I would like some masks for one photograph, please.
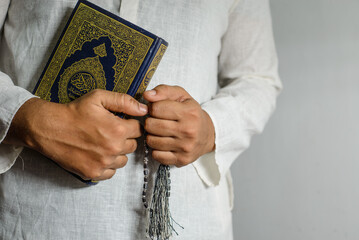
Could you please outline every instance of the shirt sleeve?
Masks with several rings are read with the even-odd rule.
[[[8,131],[13,118],[20,106],[30,98],[34,97],[31,93],[24,89],[19,87],[15,86],[9,76],[4,73],[0,71],[0,173],[7,171],[14,163],[23,148],[5,144],[2,143]],[[11,0],[4,0],[0,2],[0,32],[2,37],[3,30],[8,8]]]
[[[207,186],[216,186],[227,173],[231,165],[245,149],[249,147],[251,136],[261,132],[275,107],[276,98],[282,87],[278,74],[278,64],[273,36],[271,18],[268,0],[240,0],[229,15],[228,29],[222,39],[222,46],[219,58],[219,72],[218,79],[220,88],[216,96],[211,100],[203,104],[202,108],[208,113],[212,120],[215,128],[215,141],[216,147],[215,151],[203,156],[193,163],[198,174]]]

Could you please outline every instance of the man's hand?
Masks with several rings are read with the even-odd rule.
[[[143,96],[146,100],[150,102],[149,107],[149,111],[150,117],[146,119],[145,125],[145,129],[148,133],[146,141],[149,146],[153,148],[152,157],[156,160],[167,165],[175,165],[179,167],[187,165],[191,163],[203,155],[214,150],[215,146],[215,133],[213,123],[209,116],[201,107],[183,88],[176,86],[159,85],[155,89],[145,92]]]
[[[129,115],[136,116],[144,116],[147,112],[147,106],[139,103],[128,95],[101,90],[95,90],[68,104],[60,104],[48,102],[40,99],[34,98],[26,102],[19,110],[14,118],[7,136],[4,143],[18,144],[32,148],[52,159],[65,169],[78,175],[84,179],[101,180],[111,178],[115,173],[117,168],[123,167],[127,162],[126,154],[133,152],[137,147],[137,143],[135,139],[141,135],[140,125],[137,120],[126,120],[114,115],[112,112],[122,112]]]

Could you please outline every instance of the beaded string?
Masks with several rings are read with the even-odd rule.
[[[146,143],[146,137],[144,140],[144,151],[145,153],[143,166],[144,168],[144,180],[142,196],[142,201],[145,208],[146,209],[148,208],[147,197],[146,198],[148,186],[148,177],[149,173],[148,164],[148,154],[149,152],[148,147]]]

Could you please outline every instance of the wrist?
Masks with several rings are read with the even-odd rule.
[[[207,129],[207,138],[205,150],[204,154],[211,152],[215,150],[215,130],[214,125],[211,118],[207,112],[203,110],[202,110],[205,116]]]
[[[33,148],[35,146],[35,142],[33,136],[36,131],[34,128],[34,124],[37,120],[35,119],[39,118],[45,119],[45,117],[39,116],[39,113],[43,111],[45,105],[50,103],[46,101],[38,98],[31,98],[22,105],[16,113],[12,121],[8,132],[3,142],[7,144],[11,144]]]
[[[28,127],[29,118],[31,110],[29,109],[39,100],[36,98],[31,98],[22,105],[18,110],[14,116],[10,125],[10,127],[4,140],[3,143],[8,144],[10,144],[22,146],[28,146],[27,141],[28,143],[28,139],[29,125]]]

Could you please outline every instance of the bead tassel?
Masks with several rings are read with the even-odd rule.
[[[172,232],[174,232],[178,235],[176,231],[173,226],[173,223],[175,223],[182,228],[184,228],[174,221],[169,210],[169,200],[171,187],[170,186],[171,182],[170,177],[170,166],[161,164],[158,168],[150,206],[149,207],[146,199],[146,195],[147,191],[149,170],[148,169],[148,148],[146,142],[144,144],[145,148],[144,167],[144,178],[143,193],[142,198],[144,206],[147,212],[148,222],[146,229],[147,236],[151,239],[163,240],[167,240],[172,236]]]

